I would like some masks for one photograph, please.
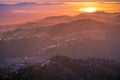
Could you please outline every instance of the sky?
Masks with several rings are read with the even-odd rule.
[[[69,2],[82,1],[87,1],[85,2],[89,1],[102,2],[107,2],[112,1],[110,2],[120,1],[120,0],[0,0],[0,3],[12,3],[25,2]]]
[[[0,0],[0,3],[11,3],[25,2],[29,1],[27,2],[50,2],[52,3],[47,4],[45,3],[41,3],[38,5],[36,4],[32,5],[34,4],[26,5],[21,5],[21,6],[17,4],[12,4],[12,6],[10,5],[11,6],[6,5],[2,5],[0,4],[0,25],[13,24],[22,23],[32,21],[43,19],[43,18],[51,16],[68,15],[73,16],[81,13],[81,9],[83,9],[89,7],[95,7],[98,11],[113,12],[120,12],[120,7],[119,9],[120,3],[118,2],[107,2],[109,1],[113,1],[111,0],[104,0],[106,2],[93,2],[89,3],[85,2],[64,2],[67,1],[74,1],[72,0],[4,0]],[[53,3],[55,1],[61,1],[60,4]],[[78,0],[74,0],[75,1],[80,1]],[[85,0],[83,1],[87,1],[89,0]],[[98,1],[98,0],[94,0],[97,1]],[[52,2],[50,1],[54,1]],[[100,0],[101,1],[103,0]]]

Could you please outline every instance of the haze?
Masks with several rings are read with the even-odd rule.
[[[117,6],[120,6],[119,2],[64,2],[66,1],[62,2],[40,2],[43,0],[36,0],[36,2],[25,2],[17,3],[20,2],[16,0],[12,0],[11,2],[7,0],[1,0],[0,3],[4,3],[4,4],[0,4],[0,25],[13,24],[23,23],[32,21],[39,20],[46,17],[50,16],[67,15],[73,16],[78,14],[83,12],[79,9],[90,7],[94,7],[98,9],[97,11],[111,12],[111,13],[115,12],[119,12],[120,10],[120,8]],[[14,3],[12,4],[5,4],[6,3]],[[39,1],[39,3],[35,3],[37,2]]]

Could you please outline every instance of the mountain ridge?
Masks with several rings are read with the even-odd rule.
[[[9,75],[5,74],[1,74],[0,77],[0,79],[2,79],[7,76],[9,76],[6,78],[11,78],[11,80],[21,80],[25,79],[34,80],[32,79],[41,80],[82,80],[80,79],[85,80],[91,79],[94,80],[105,80],[103,79],[110,80],[118,80],[120,79],[119,75],[120,75],[119,69],[120,71],[120,63],[112,60],[101,59],[95,58],[88,59],[84,60],[80,59],[73,59],[58,55],[57,55],[48,60],[44,63],[43,64],[39,63],[34,63],[36,64],[29,65],[14,72],[9,72]]]

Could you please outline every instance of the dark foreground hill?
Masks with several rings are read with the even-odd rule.
[[[101,59],[93,58],[84,60],[76,59],[71,59],[66,57],[60,56],[55,56],[48,60],[44,63],[38,63],[27,66],[24,68],[12,73],[6,74],[0,74],[0,80],[120,80],[120,63],[115,62],[111,60]]]

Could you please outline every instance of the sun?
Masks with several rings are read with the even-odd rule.
[[[93,7],[86,7],[88,8],[83,8],[79,9],[79,11],[88,13],[92,13],[97,11],[97,8]]]

